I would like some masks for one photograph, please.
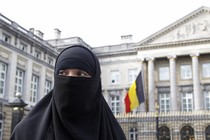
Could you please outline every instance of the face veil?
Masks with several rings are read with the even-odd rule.
[[[60,117],[67,115],[68,115],[67,120],[73,116],[74,115],[77,119],[82,114],[91,114],[91,111],[96,111],[97,109],[95,108],[96,104],[96,101],[100,101],[101,91],[100,68],[98,60],[92,52],[86,48],[79,46],[75,46],[68,48],[61,52],[57,59],[55,66],[55,74],[54,78],[55,80],[53,93],[53,97],[57,110],[60,115]],[[82,77],[70,77],[66,76],[58,75],[59,71],[66,69],[79,69],[83,70],[88,73],[91,77],[92,78]]]
[[[99,64],[95,56],[87,49],[83,47],[78,46],[74,46],[66,49],[60,53],[56,62],[55,69],[55,84],[53,92],[53,99],[54,103],[53,112],[57,112],[55,113],[59,115],[54,115],[54,121],[60,120],[61,124],[54,123],[56,131],[62,130],[62,132],[65,132],[69,135],[62,135],[62,133],[55,133],[55,137],[67,137],[65,138],[71,137],[74,139],[97,139],[98,135],[100,120],[100,100],[101,96],[100,77],[100,69]],[[80,69],[85,71],[92,76],[91,78],[83,77],[70,77],[66,76],[58,75],[58,72],[64,69]],[[99,112],[97,114],[94,112]]]
[[[77,45],[64,49],[58,56],[55,64],[54,81],[54,86],[53,90],[42,99],[33,109],[29,114],[15,129],[12,135],[11,140],[19,139],[24,140],[29,140],[27,139],[36,140],[82,140],[126,140],[125,136],[120,126],[111,111],[102,95],[101,81],[100,74],[101,73],[100,68],[99,62],[97,58],[92,52],[92,51],[82,46]],[[83,77],[71,77],[59,75],[59,71],[67,69],[79,69],[84,71],[91,75],[91,78]],[[25,133],[31,129],[33,129],[33,133]]]

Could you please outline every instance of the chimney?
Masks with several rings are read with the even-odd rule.
[[[33,28],[29,28],[28,35],[29,33],[29,36],[33,37],[34,35],[34,33],[35,29]]]
[[[44,35],[44,33],[39,30],[36,30],[36,35],[42,39],[43,39]]]
[[[61,31],[57,28],[55,28],[54,31],[55,39],[60,39],[61,33]]]
[[[122,35],[121,38],[122,43],[131,43],[132,41],[132,37],[134,36],[130,35]]]
[[[29,28],[29,33],[30,31],[33,35],[35,30],[34,28],[33,28]]]

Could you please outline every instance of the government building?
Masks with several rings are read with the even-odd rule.
[[[121,36],[122,44],[95,47],[91,47],[79,37],[60,38],[62,32],[58,29],[55,29],[55,37],[51,40],[44,40],[44,33],[34,28],[26,29],[17,23],[6,17],[6,15],[0,15],[0,140],[9,140],[10,134],[14,127],[21,119],[25,115],[33,108],[35,104],[53,88],[53,80],[55,59],[61,50],[71,45],[80,44],[85,46],[93,51],[99,59],[101,65],[102,89],[103,94],[113,113],[122,126],[128,140],[210,140],[210,8],[206,7],[201,7],[196,10],[181,18],[171,24],[148,37],[138,42],[132,42],[132,35],[125,35]],[[136,109],[129,113],[125,114],[125,106],[124,99],[129,88],[136,78],[140,71],[142,73],[145,101]]]

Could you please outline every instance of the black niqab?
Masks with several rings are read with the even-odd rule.
[[[125,136],[120,126],[116,120],[102,95],[101,87],[100,70],[100,66],[98,60],[94,54],[88,49],[82,46],[75,46],[64,49],[60,54],[57,59],[55,67],[54,86],[53,90],[40,101],[33,109],[24,120],[19,123],[15,129],[12,135],[11,140],[72,140],[126,140]],[[66,69],[80,69],[85,71],[92,76],[91,78],[83,77],[70,77],[58,75],[59,71]]]

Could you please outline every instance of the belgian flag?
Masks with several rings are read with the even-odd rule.
[[[124,100],[125,102],[126,113],[128,113],[132,111],[134,109],[138,107],[141,103],[145,101],[144,93],[143,84],[142,76],[142,72],[140,70],[140,72],[136,79],[132,84],[129,89]]]

